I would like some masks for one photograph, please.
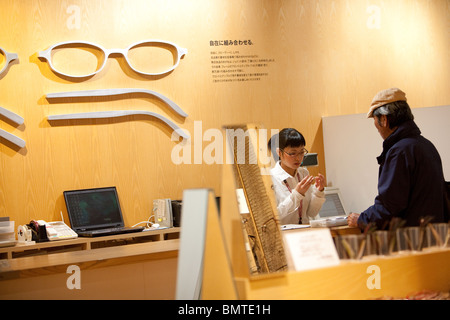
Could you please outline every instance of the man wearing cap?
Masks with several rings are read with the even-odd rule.
[[[358,226],[363,227],[372,222],[380,229],[386,229],[392,217],[398,217],[404,220],[407,226],[419,226],[421,218],[431,217],[433,222],[447,222],[444,211],[445,183],[440,155],[432,143],[421,135],[421,131],[413,121],[414,117],[409,106],[404,92],[397,88],[391,88],[380,92],[374,97],[367,118],[374,118],[374,124],[383,139],[383,151],[377,159],[379,165],[378,188],[378,194],[375,199],[375,203],[360,214],[351,213],[348,218],[348,226]]]

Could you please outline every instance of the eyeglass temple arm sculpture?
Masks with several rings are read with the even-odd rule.
[[[17,124],[20,125],[24,123],[24,118],[13,112],[2,107],[0,107],[0,114],[5,117]]]
[[[184,139],[189,139],[189,135],[185,133],[185,131],[174,123],[163,116],[153,112],[136,110],[122,110],[118,111],[113,111],[91,112],[70,114],[52,115],[48,116],[48,121],[60,120],[83,119],[92,119],[107,118],[120,117],[134,115],[146,115],[157,118],[164,122],[176,132],[180,136]]]
[[[111,96],[117,95],[121,95],[133,93],[142,93],[157,97],[174,110],[178,114],[183,117],[187,117],[189,115],[185,112],[174,102],[160,93],[151,90],[141,89],[134,89],[120,88],[118,89],[104,89],[94,90],[76,91],[70,92],[50,93],[46,95],[47,100],[48,99],[67,98],[86,97]]]
[[[26,144],[26,142],[22,139],[2,129],[0,129],[0,137],[1,137],[16,145],[21,148],[24,148]]]
[[[2,129],[0,129],[0,137],[1,137],[20,147],[21,148],[25,147],[26,144],[24,140]],[[24,118],[11,111],[6,109],[2,107],[0,107],[0,114],[10,120],[19,125],[22,125],[24,122]]]

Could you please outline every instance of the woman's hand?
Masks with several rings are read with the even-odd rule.
[[[307,175],[309,176],[304,177],[297,185],[295,189],[298,192],[304,196],[309,188],[310,188],[311,184],[315,181],[315,177],[313,176]]]
[[[325,186],[325,179],[323,175],[319,173],[317,177],[315,179],[315,184],[316,188],[320,191],[323,191]]]

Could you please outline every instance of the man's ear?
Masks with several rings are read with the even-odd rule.
[[[389,125],[388,120],[386,115],[380,115],[378,119],[378,121],[379,125],[386,128],[390,126]]]

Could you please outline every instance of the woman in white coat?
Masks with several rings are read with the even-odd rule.
[[[304,157],[308,152],[305,148],[306,143],[302,134],[295,129],[291,128],[284,128],[278,134],[273,136],[269,141],[268,146],[277,162],[271,170],[271,175],[277,203],[277,207],[281,224],[308,224],[310,219],[317,215],[325,201],[325,196],[323,191],[325,186],[325,180],[323,175],[319,173],[317,177],[311,176],[306,168],[301,166]]]

